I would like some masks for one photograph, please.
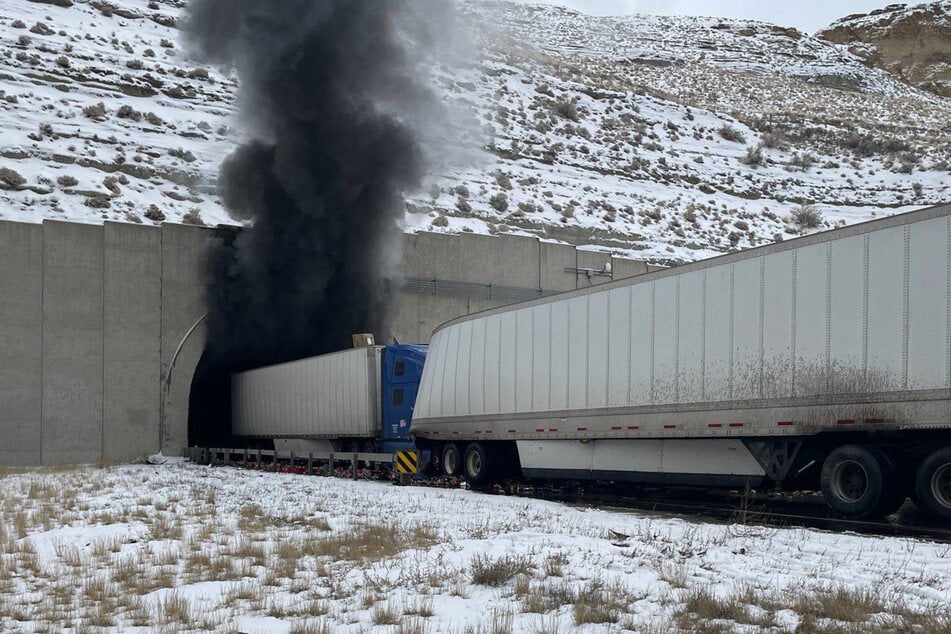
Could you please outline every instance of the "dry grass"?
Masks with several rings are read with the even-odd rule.
[[[814,617],[818,619],[828,619],[848,623],[860,623],[868,621],[871,615],[888,612],[884,603],[867,589],[858,590],[840,587],[822,589],[798,598],[794,608],[801,615]]]
[[[191,608],[189,602],[181,595],[174,591],[168,593],[163,597],[158,600],[157,604],[159,617],[165,623],[174,623],[184,625],[189,625],[192,621]]]
[[[951,613],[946,605],[923,610],[911,610],[901,603],[890,604],[869,589],[850,589],[839,587],[811,589],[793,589],[782,592],[782,601],[777,594],[765,593],[746,587],[733,594],[719,596],[706,589],[693,588],[682,599],[683,603],[675,614],[676,623],[683,630],[694,632],[730,632],[739,627],[754,627],[760,630],[775,630],[777,626],[776,612],[787,609],[795,611],[802,619],[794,631],[798,634],[821,634],[844,633],[850,634],[912,632],[923,634],[951,634]]]
[[[672,588],[679,589],[686,588],[688,575],[686,566],[683,561],[665,561],[660,562],[658,569],[658,575],[661,580],[669,584]]]
[[[588,623],[617,623],[634,599],[629,589],[618,583],[608,585],[598,579],[590,582],[577,596],[573,609],[575,622],[578,626]]]
[[[564,573],[564,566],[570,562],[570,558],[564,553],[559,551],[548,555],[545,560],[543,568],[546,575],[548,576],[561,577]]]
[[[392,523],[351,526],[346,530],[312,542],[308,542],[302,552],[307,555],[319,557],[328,557],[336,561],[341,560],[371,562],[393,557],[407,550],[427,548],[439,542],[435,532],[428,528],[419,526],[409,528]]]
[[[434,616],[433,600],[429,597],[410,597],[405,599],[402,605],[402,614],[410,616],[417,616],[427,618]]]
[[[679,611],[678,620],[682,627],[689,629],[694,629],[711,626],[710,621],[731,621],[735,623],[752,623],[749,606],[741,602],[739,598],[734,596],[723,598],[717,596],[707,589],[695,589],[688,592]]]
[[[509,610],[502,608],[493,608],[492,613],[489,619],[487,634],[511,634],[514,620],[514,614]]]
[[[526,574],[530,571],[529,561],[523,557],[512,555],[506,555],[495,559],[483,554],[477,554],[472,559],[469,566],[472,582],[478,585],[493,586],[500,586],[505,584],[517,575]]]
[[[401,616],[397,610],[387,602],[375,604],[371,613],[371,620],[376,625],[391,625],[398,624]]]
[[[291,625],[290,634],[331,634],[332,630],[330,624],[322,620],[309,620],[296,621]]]
[[[426,621],[418,617],[404,618],[393,631],[394,634],[427,634],[430,630]]]

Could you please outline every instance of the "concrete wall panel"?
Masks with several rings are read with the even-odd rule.
[[[539,246],[539,262],[541,285],[543,289],[555,291],[563,291],[574,290],[577,286],[576,274],[564,271],[568,268],[577,268],[576,250],[573,246],[555,243],[541,242]]]
[[[99,461],[102,456],[103,362],[103,230],[101,226],[54,222],[43,222],[44,263],[43,272],[43,311],[42,448],[41,459],[43,464],[90,463]]]
[[[37,225],[0,221],[0,340],[0,439],[0,465],[35,465],[40,463],[41,423],[42,341],[42,225]]]
[[[105,262],[104,279],[104,369],[103,458],[108,461],[128,461],[157,452],[159,448],[159,388],[161,368],[161,325],[162,237],[160,228],[132,224],[111,222],[104,225]]]
[[[0,465],[26,465],[133,460],[161,449],[168,455],[178,454],[187,443],[189,394],[194,371],[204,350],[206,301],[203,259],[208,241],[228,230],[169,224],[155,227],[118,223],[90,225],[48,221],[41,225],[0,221],[0,353]],[[387,340],[393,335],[403,342],[428,342],[434,328],[450,319],[510,303],[511,292],[503,299],[489,296],[486,284],[532,291],[565,291],[588,283],[587,277],[565,270],[584,267],[601,269],[610,260],[618,277],[641,271],[646,267],[596,252],[579,252],[569,245],[542,242],[533,237],[422,233],[405,236],[401,273],[408,278],[471,283],[474,287],[444,287],[437,293],[403,291]],[[179,346],[168,392],[163,396],[163,382]],[[498,409],[500,393],[477,396]],[[598,276],[591,281],[599,284],[611,278]],[[164,426],[160,414],[164,400]]]
[[[161,352],[163,379],[180,344],[182,349],[172,369],[170,388],[165,399],[165,419],[162,435],[163,452],[168,455],[177,455],[187,444],[189,391],[194,372],[204,349],[206,334],[203,320],[186,339],[189,330],[203,317],[207,310],[204,288],[204,259],[205,247],[214,234],[210,230],[194,226],[162,224],[162,271]]]
[[[612,265],[613,279],[615,280],[644,274],[648,272],[647,264],[641,261],[612,256],[610,261]]]

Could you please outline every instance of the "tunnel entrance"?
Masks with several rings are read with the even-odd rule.
[[[332,260],[307,267],[296,261],[278,266],[254,260],[251,232],[224,229],[209,246],[206,258],[206,299],[208,307],[206,344],[192,378],[188,401],[188,443],[193,446],[269,448],[273,441],[233,436],[231,432],[231,377],[235,373],[349,348],[354,332],[386,332],[385,325],[395,291],[386,281],[365,273],[363,269]]]
[[[193,376],[189,397],[188,420],[188,441],[190,446],[213,447],[251,447],[270,448],[270,441],[234,437],[231,432],[231,395],[230,382],[233,369],[227,365],[216,361],[216,356],[206,348],[203,353]]]

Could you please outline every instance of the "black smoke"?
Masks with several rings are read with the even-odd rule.
[[[373,332],[379,341],[388,340],[401,242],[398,223],[404,212],[404,195],[419,186],[428,168],[420,129],[438,107],[425,78],[434,48],[436,17],[443,18],[445,3],[415,0],[191,0],[184,29],[200,60],[234,68],[239,84],[239,114],[249,137],[220,167],[219,190],[230,215],[249,224],[232,239],[216,243],[209,256],[207,344],[192,390],[224,391],[231,372],[350,347],[351,333]],[[209,418],[212,410],[219,415],[218,427],[226,427],[221,393],[200,412],[192,411],[190,418]],[[205,422],[189,420],[193,431]]]

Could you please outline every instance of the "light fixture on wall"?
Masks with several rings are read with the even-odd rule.
[[[613,278],[612,266],[609,260],[601,269],[579,267],[566,267],[565,270],[566,273],[582,274],[586,276],[589,281],[594,277],[609,277]]]

